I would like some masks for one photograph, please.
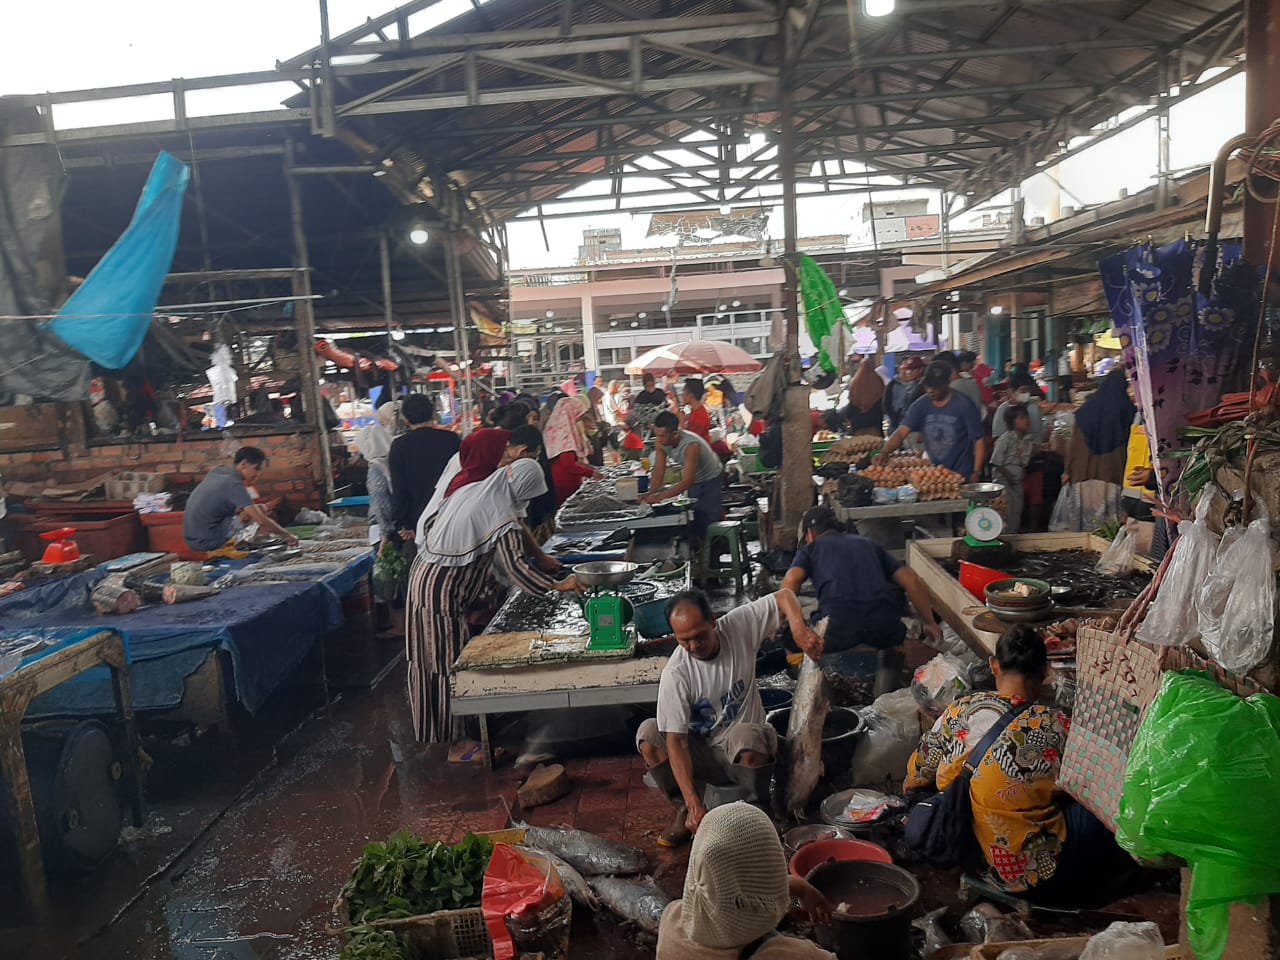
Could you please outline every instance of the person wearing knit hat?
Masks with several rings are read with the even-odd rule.
[[[833,955],[812,942],[778,934],[775,928],[785,916],[793,897],[816,919],[825,919],[831,909],[822,894],[806,881],[789,875],[786,858],[774,826],[763,810],[739,801],[716,808],[707,814],[693,842],[682,899],[668,905],[661,919],[655,960],[815,960],[834,960]]]

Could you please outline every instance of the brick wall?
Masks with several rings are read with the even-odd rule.
[[[319,507],[323,491],[317,464],[315,437],[309,433],[255,433],[232,430],[225,434],[210,433],[193,438],[82,446],[70,445],[65,448],[0,452],[0,475],[11,490],[23,493],[26,484],[49,486],[71,484],[112,472],[153,472],[169,474],[169,483],[174,489],[193,486],[215,466],[230,465],[236,449],[245,444],[261,447],[268,455],[268,466],[257,486],[260,495],[283,495],[291,507]]]

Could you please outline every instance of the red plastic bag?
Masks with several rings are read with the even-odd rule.
[[[519,918],[529,913],[537,912],[564,899],[566,891],[554,865],[544,857],[530,851],[504,844],[498,844],[494,848],[485,876],[482,903],[485,922],[494,946],[494,960],[513,960],[517,953],[516,946],[508,926],[508,918]]]

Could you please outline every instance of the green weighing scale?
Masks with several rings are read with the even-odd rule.
[[[961,496],[969,500],[964,523],[965,535],[963,539],[967,546],[975,548],[999,548],[1005,545],[999,538],[1003,530],[1003,517],[991,504],[1003,494],[1005,488],[1003,484],[986,482],[963,484],[957,489]]]
[[[623,650],[631,643],[627,628],[634,616],[634,608],[630,600],[613,589],[630,582],[640,569],[638,564],[625,561],[591,561],[573,566],[573,573],[581,585],[587,588],[587,594],[582,600],[583,615],[590,628],[589,650]]]

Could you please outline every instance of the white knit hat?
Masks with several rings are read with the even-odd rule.
[[[709,811],[698,828],[692,847],[683,895],[682,924],[687,937],[703,946],[722,949],[744,946],[774,930],[785,915],[789,902],[787,861],[777,833],[768,816],[756,807],[737,801]]]

